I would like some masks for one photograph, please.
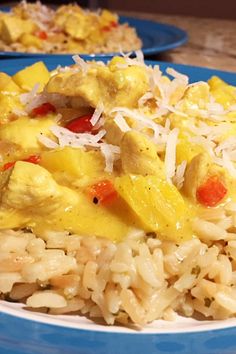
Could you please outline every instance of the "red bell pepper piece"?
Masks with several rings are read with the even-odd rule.
[[[27,158],[19,161],[30,162],[28,163],[38,164],[40,161],[40,156],[36,155],[32,155]],[[4,165],[3,164],[2,171],[5,171],[13,167],[17,161],[12,161],[14,162],[9,162]]]
[[[75,133],[78,133],[91,132],[93,128],[93,126],[90,121],[92,116],[93,115],[84,115],[84,116],[77,118],[74,119],[68,123],[66,123],[68,124],[64,127],[71,131]]]
[[[89,196],[93,198],[93,203],[96,204],[100,203],[106,205],[104,204],[109,204],[115,201],[118,197],[118,195],[116,191],[112,182],[113,181],[107,180],[103,180],[89,187],[88,192]]]
[[[199,187],[198,188],[196,192],[196,197],[199,203],[205,206],[209,207],[213,207],[217,205],[224,198],[227,193],[227,189],[223,183],[218,176],[211,176]]]
[[[44,31],[40,31],[37,33],[37,37],[43,40],[46,40],[48,37],[47,33]]]
[[[50,112],[56,112],[56,109],[51,103],[47,102],[37,107],[32,110],[30,116],[31,114],[31,117],[43,116],[49,113]]]

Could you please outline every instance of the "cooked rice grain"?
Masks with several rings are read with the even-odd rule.
[[[6,230],[0,232],[0,290],[2,297],[23,302],[31,308],[44,309],[48,307],[48,313],[55,314],[75,313],[87,315],[92,318],[103,317],[108,324],[133,322],[140,327],[156,319],[174,320],[177,313],[190,317],[197,311],[207,318],[222,319],[234,316],[236,312],[235,298],[236,294],[236,231],[232,221],[235,216],[234,205],[228,204],[218,212],[207,213],[205,219],[199,219],[194,222],[197,237],[179,244],[147,236],[138,229],[124,241],[116,244],[109,240],[100,238],[71,235],[65,232],[48,232],[40,237],[29,232]]]

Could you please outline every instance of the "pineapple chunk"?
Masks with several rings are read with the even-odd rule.
[[[44,63],[40,61],[16,73],[12,78],[16,84],[20,86],[23,90],[29,91],[34,87],[36,83],[40,84],[39,90],[41,91],[49,80],[50,76],[50,74],[47,68]]]
[[[50,135],[49,130],[50,127],[55,124],[54,120],[50,118],[37,120],[38,119],[29,119],[26,117],[22,117],[14,121],[9,122],[9,124],[0,126],[0,140],[7,140],[13,143],[20,145],[23,149],[31,151],[36,150],[41,150],[41,145],[38,140],[38,137],[41,133],[45,135]]]
[[[3,124],[8,123],[11,118],[12,114],[14,115],[14,110],[17,109],[22,109],[22,105],[19,100],[18,96],[5,94],[1,92],[0,93],[0,123]],[[18,130],[18,134],[19,136],[19,132]]]
[[[36,25],[30,20],[23,20],[15,16],[6,16],[2,19],[1,24],[1,37],[3,41],[9,44],[17,41],[23,33],[31,33],[36,29]]]
[[[104,159],[100,152],[95,151],[91,151],[87,152],[81,149],[66,147],[65,148],[51,151],[47,151],[43,152],[41,156],[41,160],[40,164],[52,173],[59,172],[63,173],[67,173],[75,177],[80,178],[87,176],[91,178],[92,177],[96,177],[102,174],[104,170],[105,166]]]
[[[1,39],[8,44],[12,43],[18,40],[23,33],[24,32],[22,26],[22,20],[16,17],[12,16],[7,16],[3,18],[1,22]]]
[[[9,93],[7,92],[16,93],[20,93],[21,91],[21,90],[17,84],[13,81],[11,77],[3,72],[0,72],[0,92]]]
[[[29,47],[35,47],[39,49],[43,48],[42,47],[42,40],[34,35],[28,33],[24,33],[20,38],[20,41],[24,46]]]
[[[230,106],[235,104],[236,102],[236,87],[229,85],[218,77],[213,76],[208,82],[211,90],[211,93],[217,102],[221,104],[226,109]]]
[[[176,160],[177,164],[181,164],[184,160],[188,162],[186,163],[190,163],[193,158],[194,157],[200,153],[204,152],[205,151],[203,147],[203,146],[190,142],[187,136],[183,134],[182,135],[180,134],[176,148]]]
[[[153,231],[158,233],[163,238],[177,242],[183,241],[192,237],[192,233],[188,218],[190,217],[190,211],[186,205],[184,200],[181,195],[175,187],[167,182],[162,180],[155,176],[151,176],[124,175],[124,176],[115,178],[115,186],[119,194],[123,198],[138,217],[144,226],[146,231]]]

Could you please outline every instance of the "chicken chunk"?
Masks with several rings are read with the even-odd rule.
[[[186,195],[196,201],[196,197],[198,188],[203,185],[203,184],[208,178],[216,176],[219,181],[222,181],[223,185],[226,183],[226,178],[223,169],[219,166],[215,165],[212,161],[210,157],[207,153],[200,153],[193,158],[188,166],[186,170],[184,184],[183,188]],[[212,189],[210,193],[213,193]]]
[[[47,214],[59,208],[69,207],[77,202],[77,197],[75,192],[66,187],[57,184],[50,173],[45,169],[43,167],[26,162],[18,161],[15,165],[9,177],[7,185],[6,184],[2,191],[2,205],[24,211],[28,209],[34,208],[30,211],[35,214],[40,213]]]
[[[144,134],[134,131],[130,131],[125,133],[120,145],[121,149],[121,158],[123,171],[126,173],[139,174],[144,176],[149,175],[156,175],[161,178],[165,178],[163,161],[162,162],[157,154],[157,150],[155,144],[150,141]]]
[[[106,141],[111,144],[116,145],[120,145],[120,143],[124,135],[124,133],[116,123],[114,120],[115,119],[106,119],[105,123],[104,124],[104,128],[106,131]]]
[[[86,16],[83,14],[77,13],[73,13],[75,14],[70,14],[67,18],[64,24],[64,31],[72,37],[78,40],[83,40],[87,38],[93,29],[94,23],[97,19],[94,15],[94,17],[88,15]]]
[[[187,196],[191,197],[191,198],[195,199],[196,194],[196,190],[203,180],[208,173],[211,164],[211,160],[208,154],[204,153],[200,153],[192,159],[188,167],[187,168],[185,175],[184,186],[184,190]]]
[[[94,108],[103,103],[105,112],[116,106],[136,107],[139,99],[148,89],[148,76],[146,72],[146,69],[140,66],[128,66],[124,64],[123,66],[112,65],[108,67],[95,64],[91,67],[89,69],[86,75],[81,72],[66,72],[57,74],[52,77],[46,87],[46,91],[49,93],[57,93],[71,97],[72,106],[90,106]]]

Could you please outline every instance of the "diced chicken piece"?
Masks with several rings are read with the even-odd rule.
[[[120,145],[121,149],[121,155],[122,167],[125,173],[136,174],[140,174],[144,176],[149,175],[156,175],[161,178],[165,178],[164,168],[163,163],[157,154],[157,149],[155,144],[150,141],[144,134],[134,131],[130,131],[125,133]]]
[[[94,20],[95,22],[97,17],[89,15],[85,16],[84,14],[77,13],[73,13],[68,16],[64,24],[64,28],[65,32],[74,38],[78,40],[83,40],[87,38],[93,29],[94,24]]]
[[[2,205],[24,211],[27,209],[31,209],[30,211],[35,214],[47,214],[57,209],[65,207],[70,207],[77,202],[77,197],[75,192],[66,187],[58,185],[51,175],[47,170],[40,166],[26,162],[18,161],[13,168],[7,183],[2,191]]]
[[[107,119],[104,124],[104,128],[106,131],[106,141],[111,144],[116,145],[120,145],[121,139],[123,138],[124,134],[124,133],[115,122],[113,119]]]
[[[80,14],[83,12],[81,8],[76,4],[76,6],[71,4],[69,5],[60,6],[56,11],[55,16],[55,20],[54,20],[56,25],[63,28],[66,21],[68,17],[72,14]]]
[[[212,163],[210,157],[207,153],[201,153],[199,154],[193,158],[186,170],[184,184],[184,190],[187,196],[188,196],[194,199],[196,198],[196,191],[199,186],[205,178],[208,173],[210,167]]]
[[[201,153],[194,157],[187,168],[185,173],[184,188],[186,195],[196,200],[196,193],[198,189],[208,178],[215,177],[224,184],[228,184],[229,181],[226,181],[226,177],[223,169],[219,166],[213,163],[210,157],[207,153]]]
[[[108,67],[95,64],[88,70],[86,76],[81,71],[76,73],[70,72],[60,73],[52,77],[46,87],[46,91],[49,93],[57,93],[74,98],[72,101],[72,106],[90,106],[96,108],[98,104],[103,103],[105,111],[109,111],[112,107],[117,106],[136,107],[139,99],[148,90],[148,76],[146,72],[146,69],[140,66],[126,66],[128,65],[118,66],[112,65]]]

